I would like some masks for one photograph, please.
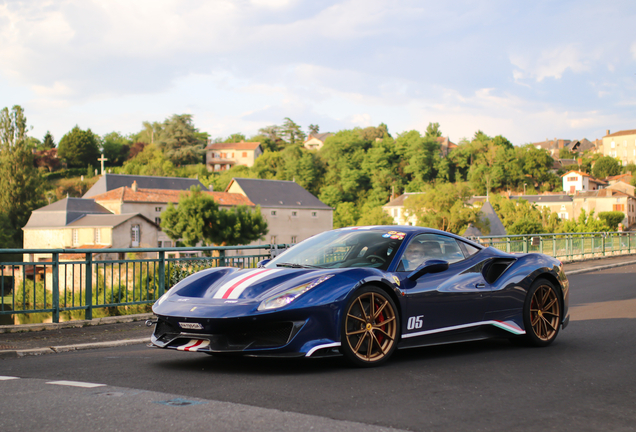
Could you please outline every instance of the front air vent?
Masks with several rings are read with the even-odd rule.
[[[492,260],[484,266],[482,273],[484,277],[488,284],[492,284],[496,282],[501,276],[516,260],[509,258],[497,258]]]

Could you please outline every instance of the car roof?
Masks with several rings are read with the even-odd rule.
[[[437,229],[427,227],[404,225],[376,225],[372,226],[362,226],[346,227],[338,229],[344,231],[350,230],[369,231],[393,231],[402,232],[408,235],[417,234],[422,234],[426,233],[444,235],[470,244],[480,249],[484,249],[484,246],[458,235]]]

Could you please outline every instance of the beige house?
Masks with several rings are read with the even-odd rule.
[[[137,188],[137,183],[133,182],[132,187],[121,187],[102,194],[93,196],[95,202],[117,215],[129,213],[139,213],[156,224],[158,228],[157,240],[151,247],[174,247],[174,242],[160,229],[161,219],[161,213],[166,210],[169,203],[177,204],[182,194],[189,194],[190,191]],[[254,203],[241,194],[221,192],[215,192],[204,190],[203,192],[213,197],[220,208],[225,209],[240,205],[254,207]]]
[[[198,186],[203,190],[207,188],[197,179],[179,177],[167,177],[115,174],[108,173],[101,175],[98,180],[81,198],[92,198],[93,196],[101,194],[126,186],[130,187],[133,183],[137,184],[139,188],[152,189],[175,190],[191,190],[189,188]]]
[[[417,221],[414,215],[407,215],[405,211],[405,202],[409,197],[415,195],[423,193],[421,192],[415,192],[413,193],[405,193],[393,199],[382,207],[387,214],[392,217],[395,224],[398,225],[415,225]]]
[[[578,193],[573,198],[574,217],[577,219],[583,209],[589,214],[593,210],[597,216],[600,212],[614,211],[619,211],[625,213],[625,219],[620,223],[626,228],[636,223],[636,199],[634,196],[618,190],[607,188],[605,189]]]
[[[310,134],[304,142],[303,144],[305,148],[312,150],[320,150],[324,145],[326,139],[334,135],[333,133],[318,133],[316,134]]]
[[[263,152],[260,142],[246,142],[242,141],[238,143],[215,143],[209,144],[206,148],[206,166],[209,171],[222,171],[227,170],[236,165],[244,165],[250,167],[254,165],[255,161]]]
[[[629,163],[636,163],[636,130],[624,130],[610,134],[610,130],[607,130],[607,134],[602,138],[603,144],[603,155],[612,157],[618,159],[624,167]]]
[[[269,232],[265,241],[256,241],[251,244],[295,244],[312,236],[333,228],[333,209],[296,183],[291,181],[233,178],[225,191],[232,194],[240,194],[246,197],[255,204],[260,206],[261,212],[268,224]]]
[[[564,194],[553,194],[549,195],[530,195],[510,196],[509,198],[512,200],[524,199],[537,207],[545,207],[550,209],[552,213],[557,213],[560,219],[565,220],[573,219],[574,214],[573,201],[572,196]]]
[[[32,212],[31,216],[23,229],[24,249],[49,249],[53,248],[78,249],[100,249],[119,248],[156,247],[157,241],[157,225],[148,218],[138,213],[114,214],[91,199],[73,198],[66,198]],[[50,254],[25,254],[24,260],[32,261],[50,260]],[[106,249],[104,254],[100,254],[99,258],[108,258]],[[80,257],[65,257],[69,259],[84,259]]]

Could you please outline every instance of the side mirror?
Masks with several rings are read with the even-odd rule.
[[[262,268],[266,265],[272,260],[270,259],[266,259],[259,261],[257,264],[257,268]]]
[[[442,260],[433,259],[431,260],[427,260],[416,269],[407,276],[408,279],[414,281],[416,280],[425,274],[430,273],[435,273],[442,272],[447,270],[449,266],[449,262]]]

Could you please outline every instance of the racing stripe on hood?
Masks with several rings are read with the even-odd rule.
[[[282,270],[283,269],[260,269],[247,272],[238,277],[231,280],[220,287],[213,297],[216,299],[237,299],[246,288],[258,281],[264,278]]]

